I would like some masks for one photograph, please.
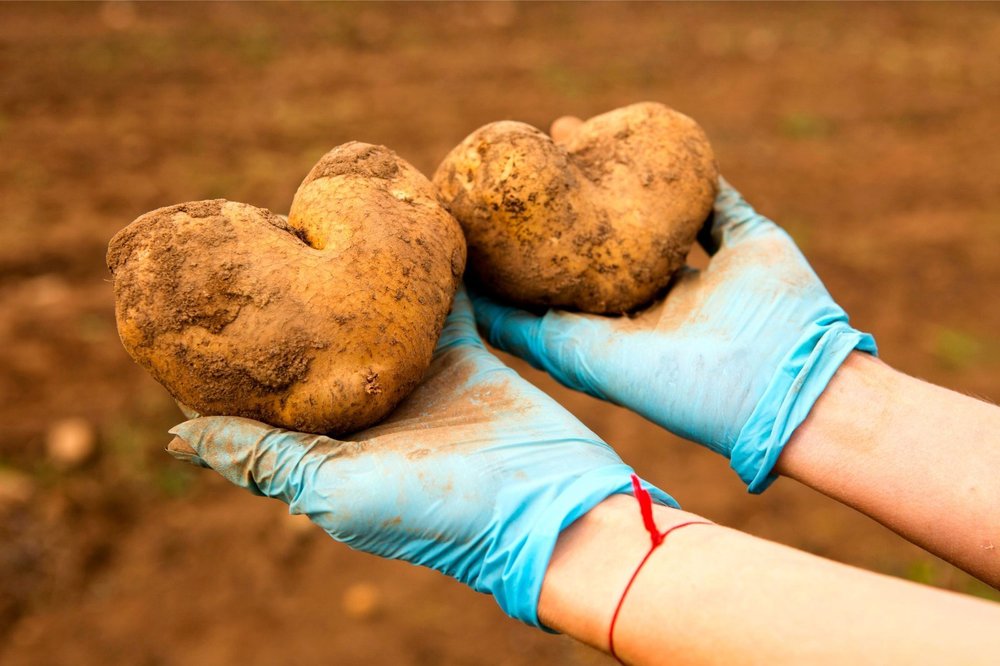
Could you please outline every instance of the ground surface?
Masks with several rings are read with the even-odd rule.
[[[505,618],[489,600],[431,572],[351,552],[286,515],[281,505],[245,495],[162,454],[167,428],[179,419],[165,392],[128,359],[117,338],[103,253],[110,235],[146,210],[180,201],[224,197],[285,212],[297,185],[316,159],[332,146],[351,139],[388,144],[426,173],[469,131],[488,121],[510,117],[542,126],[564,112],[586,116],[645,98],[665,102],[699,119],[714,143],[723,172],[759,209],[786,225],[857,326],[875,333],[886,360],[904,370],[995,401],[1000,398],[1000,132],[1000,9],[995,5],[766,6],[456,5],[5,5],[0,8],[0,512],[0,662],[7,664],[197,664],[350,663],[453,664],[608,663],[602,656],[567,639],[527,629]],[[869,521],[786,480],[761,497],[748,497],[722,460],[621,411],[558,388],[528,369],[524,373],[563,400],[640,471],[692,509],[720,522],[844,561],[972,593],[992,593]],[[50,425],[72,415],[85,418],[97,433],[97,454],[83,466],[62,471],[44,452]],[[363,613],[343,596],[358,581],[374,585],[377,609]]]

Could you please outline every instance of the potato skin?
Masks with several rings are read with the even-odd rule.
[[[486,289],[505,300],[524,305],[551,306],[604,314],[627,312],[650,302],[667,286],[674,272],[681,267],[701,225],[709,215],[719,184],[714,154],[702,129],[691,119],[658,103],[646,102],[624,107],[595,117],[584,123],[565,145],[558,145],[547,135],[530,125],[511,121],[495,122],[476,130],[444,159],[433,178],[441,199],[461,224],[468,242],[470,271]]]
[[[117,326],[125,349],[181,402],[201,414],[244,416],[298,431],[335,434],[357,431],[382,419],[417,385],[427,367],[464,269],[465,245],[459,224],[438,204],[433,187],[420,173],[385,147],[350,142],[331,151],[313,168],[296,193],[288,220],[261,208],[223,200],[192,202],[159,209],[141,216],[112,239],[106,260],[114,278]]]

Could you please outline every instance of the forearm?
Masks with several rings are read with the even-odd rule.
[[[849,357],[778,460],[778,471],[865,513],[906,538],[996,587],[1000,585],[1000,408],[909,377],[868,356],[856,353]]]
[[[626,598],[614,632],[618,655],[630,663],[987,663],[1000,649],[1000,606],[847,567],[715,525],[693,525],[674,531],[649,559]],[[630,576],[650,545],[634,498],[618,495],[605,501],[561,535],[544,581],[538,611],[543,623],[606,651],[610,618]],[[698,517],[659,506],[654,510],[660,530]]]

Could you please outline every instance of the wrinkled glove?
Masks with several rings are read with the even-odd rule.
[[[630,469],[609,446],[555,402],[488,353],[477,333],[469,298],[460,290],[429,369],[421,385],[382,424],[340,440],[277,429],[252,420],[230,417],[204,417],[188,421],[170,430],[178,437],[168,449],[178,458],[213,469],[238,486],[288,503],[292,514],[306,514],[336,540],[363,551],[434,568],[482,592],[492,594],[506,614],[538,627],[537,604],[544,575],[559,533],[611,494],[631,492]],[[647,486],[656,502],[678,506],[666,493]]]
[[[490,344],[521,357],[569,387],[628,408],[679,435],[702,444],[725,456],[753,493],[764,491],[776,477],[773,469],[782,450],[852,349],[876,354],[875,339],[850,327],[847,314],[835,303],[787,233],[756,212],[721,178],[712,224],[700,238],[712,257],[706,270],[684,268],[662,301],[633,317],[614,318],[550,310],[541,317],[473,294],[476,318]]]

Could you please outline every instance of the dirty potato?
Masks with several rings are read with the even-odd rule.
[[[118,329],[126,350],[182,403],[200,413],[244,416],[294,430],[321,433],[341,433],[359,430],[380,420],[416,386],[427,367],[465,266],[465,244],[460,227],[437,201],[433,187],[420,173],[385,147],[350,142],[326,154],[303,181],[295,196],[287,219],[263,209],[222,199],[179,204],[146,213],[117,234],[111,241],[106,261],[113,275]]]
[[[442,200],[461,224],[468,242],[470,271],[488,291],[513,303],[576,309],[593,313],[623,313],[648,303],[667,286],[674,272],[681,267],[701,225],[710,213],[717,190],[718,176],[714,156],[705,134],[695,121],[658,103],[639,103],[596,116],[583,124],[562,146],[531,125],[509,121],[492,123],[475,131],[446,157],[433,177]]]

